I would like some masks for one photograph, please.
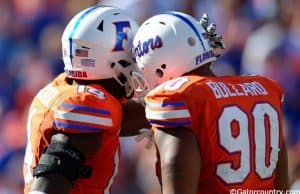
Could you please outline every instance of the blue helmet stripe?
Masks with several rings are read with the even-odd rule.
[[[89,8],[85,10],[82,14],[77,20],[75,23],[73,28],[70,34],[69,39],[69,48],[71,64],[73,65],[73,57],[72,53],[73,45],[73,41],[72,41],[74,34],[76,30],[79,26],[79,25],[83,19],[85,17],[91,12],[96,9],[100,7],[103,7],[99,5],[98,6],[94,6]]]
[[[190,26],[193,31],[194,31],[200,42],[204,51],[206,51],[206,49],[204,45],[203,41],[200,34],[199,33],[196,28],[190,20],[182,15],[172,12],[166,12],[168,13],[163,13],[165,14],[172,15],[182,20],[189,26]]]

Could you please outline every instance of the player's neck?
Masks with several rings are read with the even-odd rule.
[[[211,63],[209,64],[207,64],[197,68],[185,74],[186,75],[192,75],[207,76],[215,77],[216,75],[212,72],[211,67]]]
[[[67,81],[68,84],[73,85],[88,85],[95,84],[99,84],[99,80],[84,80],[74,79],[68,78]]]
[[[109,79],[107,79],[99,80],[98,84],[99,84],[107,91],[116,98],[119,99],[120,99],[125,96],[125,91],[124,87],[119,84],[115,79],[111,78]]]

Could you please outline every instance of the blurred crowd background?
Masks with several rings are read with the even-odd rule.
[[[298,180],[298,190],[300,187],[300,98],[300,0],[294,0],[157,0],[109,0],[103,1],[83,0],[0,0],[0,194],[21,194],[23,190],[22,166],[26,141],[26,125],[27,109],[34,95],[56,75],[64,70],[61,58],[61,44],[60,39],[65,26],[72,17],[79,11],[97,3],[116,6],[125,9],[141,23],[152,15],[166,11],[173,10],[186,12],[198,18],[205,12],[210,16],[211,20],[216,22],[218,31],[223,35],[227,47],[224,54],[214,66],[214,71],[219,75],[259,74],[267,76],[279,82],[286,94],[284,110],[284,126],[289,152],[289,173],[295,189]],[[120,170],[113,188],[113,194],[156,194],[161,193],[155,175],[154,165],[155,159],[154,150],[145,150],[143,143],[137,144],[133,138],[122,138],[122,157]]]

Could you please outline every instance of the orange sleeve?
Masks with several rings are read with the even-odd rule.
[[[184,127],[189,127],[192,123],[191,115],[186,101],[187,99],[183,98],[180,92],[172,91],[165,91],[160,93],[155,93],[145,98],[146,106],[146,116],[148,120],[153,127],[169,128]]]
[[[57,130],[70,133],[90,133],[106,131],[113,131],[118,130],[119,125],[121,118],[121,109],[118,109],[118,106],[114,106],[109,99],[100,99],[93,95],[85,93],[81,94],[78,94],[72,97],[66,99],[59,104],[54,112],[54,126]]]

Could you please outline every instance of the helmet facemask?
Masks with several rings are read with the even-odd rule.
[[[131,77],[131,73],[133,70],[132,66],[133,67],[134,66],[131,62],[124,60],[119,60],[119,61],[111,63],[111,66],[114,76],[113,78],[122,86],[124,87],[125,93],[125,97],[129,99],[134,95],[134,91],[133,82]]]

